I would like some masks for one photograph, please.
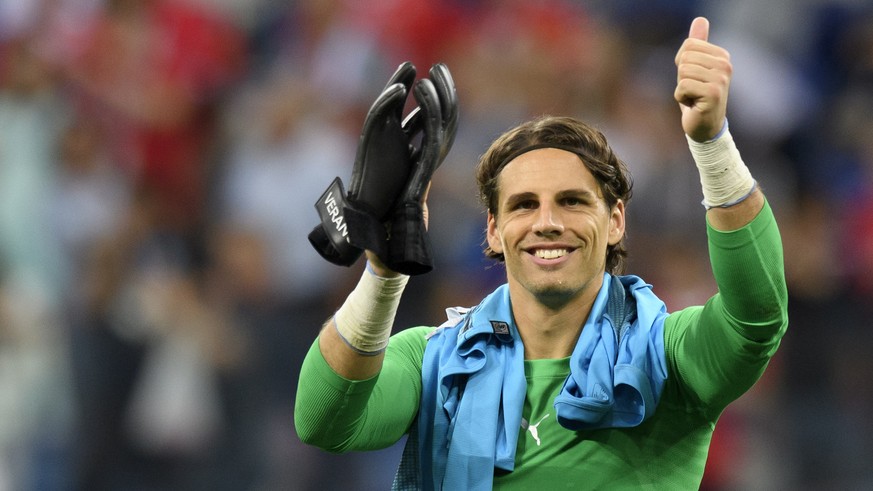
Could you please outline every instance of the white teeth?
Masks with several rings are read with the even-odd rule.
[[[567,249],[552,249],[548,250],[542,249],[536,249],[535,254],[538,258],[547,259],[555,259],[563,256],[567,254]]]

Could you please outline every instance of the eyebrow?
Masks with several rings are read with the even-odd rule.
[[[557,198],[560,199],[568,197],[574,197],[584,199],[590,201],[595,201],[599,198],[598,194],[586,189],[570,189],[561,191],[557,194]]]
[[[592,202],[596,201],[598,197],[596,194],[589,190],[583,189],[569,189],[559,191],[556,195],[556,199],[561,199],[569,197],[573,197]],[[536,194],[532,192],[522,192],[508,196],[504,205],[508,208],[511,208],[517,204],[529,200],[537,200],[538,198]]]

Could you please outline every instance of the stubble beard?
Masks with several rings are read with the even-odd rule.
[[[564,279],[553,282],[545,282],[537,284],[528,285],[527,289],[538,302],[554,310],[557,310],[568,304],[580,295],[581,287],[571,285]]]

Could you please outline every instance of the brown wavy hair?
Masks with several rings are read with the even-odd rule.
[[[621,199],[626,205],[632,196],[632,180],[625,164],[615,155],[601,131],[575,118],[559,116],[543,116],[512,128],[497,138],[480,158],[476,172],[480,201],[496,218],[498,207],[498,178],[505,165],[521,154],[536,148],[551,147],[567,150],[577,154],[582,162],[594,176],[610,210]],[[624,270],[627,254],[624,235],[619,242],[607,247],[606,272],[620,275]],[[486,243],[484,253],[489,257],[502,262],[504,258],[503,254],[493,251]]]

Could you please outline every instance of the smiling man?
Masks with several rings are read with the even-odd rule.
[[[476,170],[481,199],[487,210],[487,255],[505,263],[508,280],[471,309],[449,309],[449,320],[439,327],[414,327],[389,336],[396,309],[408,277],[390,270],[375,252],[367,250],[367,267],[360,282],[314,342],[302,368],[294,415],[299,437],[304,441],[335,452],[384,448],[409,435],[394,485],[394,489],[697,489],[700,484],[712,434],[722,410],[759,380],[787,327],[786,289],[779,232],[769,204],[738,153],[727,126],[726,107],[732,68],[727,50],[708,42],[709,21],[698,17],[676,56],[677,86],[674,95],[682,112],[681,124],[700,175],[712,267],[719,291],[706,304],[669,313],[648,283],[636,276],[624,274],[625,207],[632,194],[629,175],[600,132],[575,118],[547,116],[519,125],[498,138],[483,155]]]
[[[618,272],[624,234],[624,204],[630,197],[630,185],[623,164],[614,157],[601,133],[572,118],[547,117],[520,126],[497,140],[481,159],[478,176],[482,200],[488,209],[486,254],[506,263],[509,290],[516,322],[529,359],[556,358],[570,355],[586,318],[602,285],[607,261],[611,262],[608,272]]]

